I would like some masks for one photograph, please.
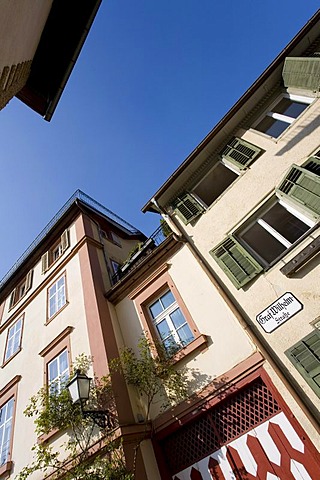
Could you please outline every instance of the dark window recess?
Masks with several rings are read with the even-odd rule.
[[[216,165],[201,181],[192,191],[208,206],[210,206],[238,177],[238,175],[219,161]]]

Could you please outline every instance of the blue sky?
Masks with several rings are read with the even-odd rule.
[[[160,219],[154,214],[142,214],[140,210],[143,205],[212,128],[315,12],[318,8],[318,1],[276,0],[226,0],[222,2],[211,0],[104,0],[70,79],[51,122],[47,122],[14,98],[0,114],[1,156],[0,190],[2,195],[1,218],[2,223],[0,277],[2,277],[74,191],[79,188],[149,235],[157,228]]]

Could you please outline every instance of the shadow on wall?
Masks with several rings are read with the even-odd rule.
[[[308,136],[315,133],[314,132],[320,125],[320,117],[319,112],[315,112],[312,117],[308,116],[305,123],[303,123],[299,126],[297,126],[290,130],[286,133],[286,139],[288,139],[285,146],[279,150],[276,156],[281,156],[296,146],[300,141],[304,139]],[[310,118],[312,119],[310,123]]]

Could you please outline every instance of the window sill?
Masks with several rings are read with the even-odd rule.
[[[42,435],[37,438],[37,443],[40,444],[45,443],[52,439],[55,435],[59,433],[61,431],[57,428],[54,429],[49,432],[50,433],[44,434]]]
[[[66,303],[56,312],[49,318],[47,318],[45,325],[47,325],[58,315],[59,315],[62,310],[64,310],[69,303],[67,300]]]
[[[13,464],[13,462],[12,461],[8,461],[0,467],[0,476],[1,476],[11,471]]]
[[[199,349],[204,350],[207,346],[207,336],[202,334],[198,334],[200,335],[197,337],[173,356],[174,363],[178,363],[180,361],[185,358],[196,350]]]
[[[3,361],[3,364],[2,364],[1,368],[4,368],[17,354],[21,351],[21,347],[19,347],[17,351],[12,354],[7,360]]]

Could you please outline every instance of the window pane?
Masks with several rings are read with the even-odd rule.
[[[163,310],[163,308],[159,300],[158,300],[150,306],[149,309],[153,318],[155,319]]]
[[[276,138],[282,134],[288,127],[289,123],[274,119],[274,118],[267,116],[258,124],[254,128],[257,130]]]
[[[56,283],[50,287],[49,292],[49,297],[52,297],[56,292],[57,285]]]
[[[262,227],[258,223],[254,223],[248,230],[243,233],[239,232],[238,236],[246,242],[252,249],[255,252],[268,264],[272,262],[286,250],[286,247],[281,243]]]
[[[306,109],[308,105],[306,104],[291,100],[287,98],[283,98],[272,110],[274,113],[278,113],[286,115],[292,118],[296,118]]]
[[[49,371],[49,383],[58,377],[58,370],[57,359],[54,359],[53,361],[49,363],[48,367]]]
[[[293,243],[299,239],[303,234],[307,232],[310,227],[303,222],[288,211],[279,203],[276,203],[267,213],[262,216],[263,221],[264,220],[285,238],[291,243]]]
[[[156,325],[157,329],[161,338],[162,339],[167,338],[170,333],[170,329],[166,320],[164,320],[160,322]]]
[[[68,361],[67,352],[66,350],[62,352],[59,357],[60,370],[60,374],[61,373],[68,369]]]
[[[173,324],[176,329],[180,327],[182,325],[186,323],[186,321],[179,307],[177,309],[173,311],[170,315],[171,321],[172,319]]]
[[[209,174],[205,176],[203,180],[192,191],[209,207],[238,176],[237,174],[228,168],[222,163],[218,161],[218,164],[211,170]]]
[[[165,309],[167,308],[175,302],[175,299],[171,291],[166,292],[161,298],[161,301]]]
[[[57,284],[58,288],[60,288],[64,286],[64,277],[62,277],[58,280]]]
[[[184,326],[179,329],[177,333],[178,333],[180,340],[183,345],[186,345],[190,343],[194,338],[194,337],[188,324],[185,324]]]

